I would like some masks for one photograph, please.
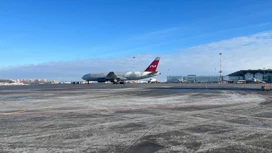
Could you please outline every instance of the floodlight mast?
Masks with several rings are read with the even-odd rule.
[[[133,56],[133,70],[135,73],[135,56]]]
[[[221,84],[222,82],[222,72],[221,59],[222,53],[219,53],[220,57],[220,72],[219,70],[220,76],[220,80],[219,78]]]
[[[263,82],[265,79],[265,66],[263,69],[263,74],[264,72],[263,77]]]

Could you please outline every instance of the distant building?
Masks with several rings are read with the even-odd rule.
[[[249,80],[253,78],[260,80],[262,80],[269,83],[272,83],[272,70],[270,69],[265,69],[267,70],[263,69],[254,70],[248,69],[250,70],[242,70],[226,75],[229,76],[229,80],[232,81],[245,80]]]
[[[12,80],[4,79],[0,79],[0,83],[14,83],[14,81]]]
[[[177,83],[179,82],[184,83],[182,82],[187,83],[185,82],[192,83],[218,83],[220,80],[220,76],[199,76],[193,75],[190,75],[186,76],[167,76],[167,82],[170,83]]]

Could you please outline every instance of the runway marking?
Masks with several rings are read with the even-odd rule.
[[[5,113],[0,114],[5,116],[6,115],[14,115],[28,111],[29,110],[18,110],[18,111],[6,113]]]
[[[40,110],[45,109],[52,108],[52,106],[47,106],[49,107],[43,107],[39,108]]]
[[[0,114],[0,116],[3,115],[4,116],[13,115],[17,115],[23,113],[28,113],[26,112],[30,110],[26,109],[23,109],[25,110],[19,110],[14,112],[4,113]],[[42,110],[50,108],[52,108],[52,106],[47,106],[49,107],[43,107],[36,109],[38,110]]]

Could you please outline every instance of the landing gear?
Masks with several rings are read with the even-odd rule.
[[[111,83],[116,84],[121,84],[125,85],[125,81],[119,81],[121,80],[117,81],[117,79],[115,82],[115,80]]]

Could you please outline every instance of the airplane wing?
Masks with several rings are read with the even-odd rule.
[[[119,76],[118,76],[113,72],[109,72],[105,78],[105,79],[110,81],[113,82],[118,82],[122,81],[127,80],[127,78]]]
[[[112,80],[117,78],[117,76],[113,73],[115,72],[109,72],[106,77],[107,80]]]

